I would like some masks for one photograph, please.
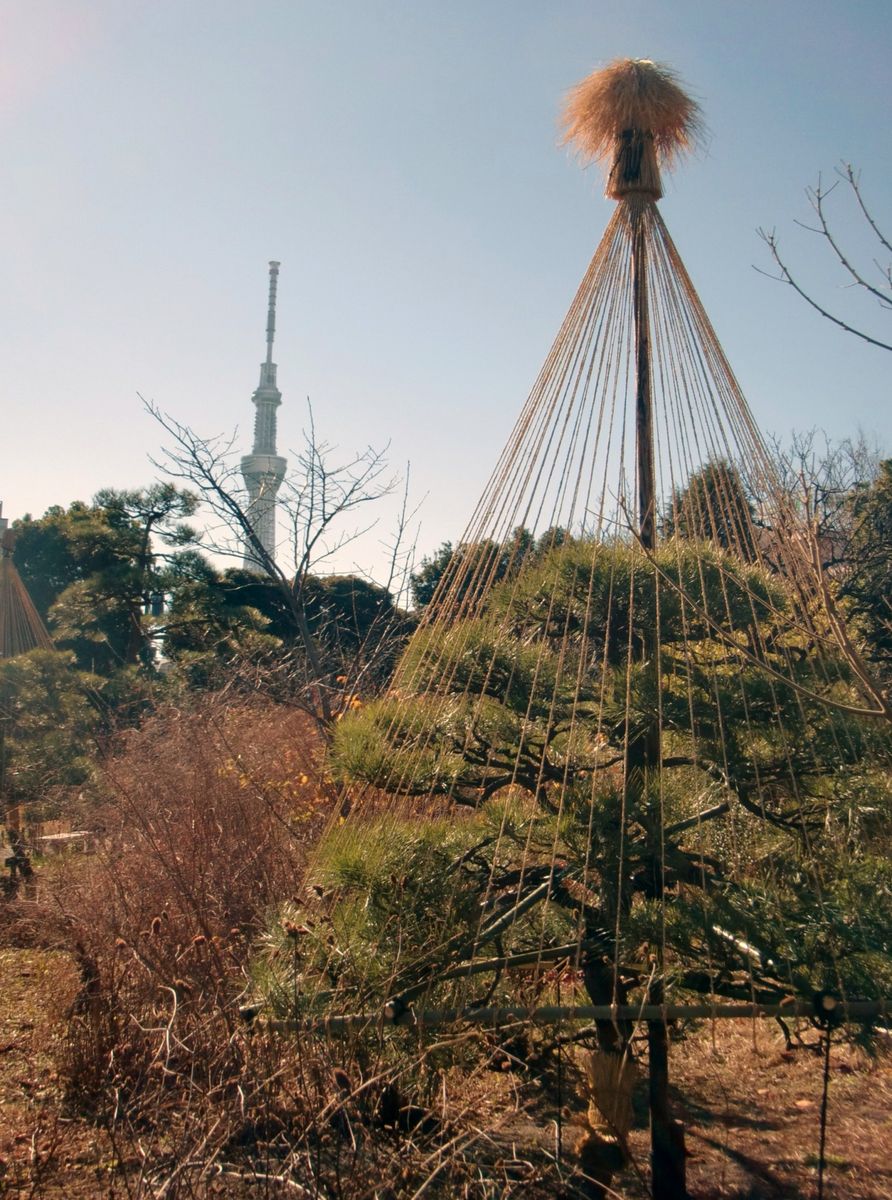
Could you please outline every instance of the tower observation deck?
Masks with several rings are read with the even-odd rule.
[[[255,536],[269,557],[276,558],[276,496],[285,475],[286,459],[277,454],[276,442],[277,410],[282,398],[276,382],[276,365],[272,360],[275,326],[277,283],[280,263],[272,260],[269,264],[269,292],[266,334],[266,358],[260,369],[260,382],[252,397],[255,408],[253,451],[241,459],[241,469],[248,494],[248,513]],[[264,565],[256,547],[245,538],[243,565],[246,570],[258,571]]]

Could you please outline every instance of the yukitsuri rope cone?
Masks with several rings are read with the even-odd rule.
[[[737,1000],[779,1003],[830,987],[845,998],[886,996],[892,983],[884,943],[885,901],[876,905],[879,865],[847,871],[861,853],[859,807],[880,783],[873,765],[889,740],[871,697],[838,649],[806,551],[805,531],[781,489],[750,412],[658,209],[661,172],[697,140],[700,113],[668,69],[627,59],[592,75],[569,94],[565,136],[584,158],[603,161],[616,208],[519,418],[387,695],[343,717],[333,741],[331,769],[346,787],[344,810],[322,844],[300,912],[306,922],[296,979],[278,955],[283,1012],[302,1018],[354,1011],[387,1014],[553,1003],[556,978],[591,1005],[629,1005],[621,1019],[596,1020],[598,1052],[624,1061],[631,1053],[635,1006]],[[683,1165],[666,1099],[666,1025],[652,1020],[648,1029],[657,1195],[681,1195]]]
[[[12,558],[16,536],[7,526],[7,521],[0,516],[0,661],[25,653],[33,649],[52,649],[52,642],[34,605],[16,569]],[[7,806],[5,793],[6,749],[5,739],[9,705],[6,682],[0,682],[0,819],[10,831],[11,838],[15,839],[21,824],[21,811],[17,805]]]
[[[14,546],[14,533],[5,527],[0,534],[0,659],[9,658],[36,648],[52,649],[52,642],[34,605],[15,567],[12,557]]]

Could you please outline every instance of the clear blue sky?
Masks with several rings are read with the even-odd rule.
[[[892,228],[892,159],[888,89],[892,20],[890,0],[559,0],[0,0],[0,160],[4,165],[0,355],[4,396],[0,496],[9,517],[90,496],[100,487],[150,483],[160,432],[141,411],[137,391],[208,435],[239,426],[247,448],[263,339],[267,259],[281,259],[279,322],[280,449],[297,442],[309,395],[323,436],[346,447],[390,440],[395,464],[411,460],[416,496],[425,493],[420,548],[459,535],[558,327],[611,210],[596,171],[583,172],[555,142],[561,93],[589,70],[621,54],[672,63],[702,102],[711,134],[707,150],[671,177],[662,210],[763,430],[782,434],[816,425],[839,437],[861,428],[892,444],[888,378],[892,357],[838,332],[752,268],[770,265],[755,227],[776,225],[788,256],[833,306],[890,337],[892,318],[865,304],[824,267],[816,240],[793,224],[809,214],[803,188],[843,159],[861,165],[865,193]],[[839,195],[839,229],[850,228],[851,213]]]

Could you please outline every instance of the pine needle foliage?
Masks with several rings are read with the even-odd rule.
[[[473,943],[481,896],[560,865],[568,882],[554,889],[555,937],[597,938],[619,978],[642,985],[649,955],[670,956],[674,980],[682,990],[741,999],[811,993],[822,986],[843,987],[848,994],[877,995],[890,977],[890,947],[882,919],[863,918],[872,888],[888,886],[882,863],[845,844],[854,779],[869,776],[874,762],[889,751],[887,731],[827,703],[849,693],[843,668],[829,682],[788,622],[791,602],[779,579],[709,543],[668,542],[650,559],[639,547],[571,540],[492,590],[481,616],[425,629],[406,653],[394,693],[343,719],[334,736],[331,765],[338,777],[407,795],[438,796],[482,814],[520,798],[539,815],[518,834],[503,815],[493,850],[480,850],[478,876],[454,871],[461,849],[440,839],[436,853],[421,823],[408,850],[406,827],[383,824],[374,832],[349,830],[366,877],[339,880],[373,912],[385,894],[393,908],[373,933],[389,945],[398,927],[403,969],[393,956],[394,981],[426,958],[429,972],[456,929]],[[373,866],[382,835],[395,861],[412,862],[431,912],[450,914],[448,923],[405,923],[385,875]],[[628,746],[658,720],[662,735],[661,772],[643,786],[628,784]],[[639,631],[657,628],[660,663],[640,660]],[[592,972],[586,982],[593,1002],[610,1000],[615,988]],[[544,944],[542,917],[519,924],[531,944]],[[464,901],[450,909],[448,881],[462,878]],[[871,795],[885,812],[892,803],[888,781]],[[413,680],[414,699],[399,688],[401,678]],[[454,830],[468,838],[473,828],[459,822]],[[725,621],[705,617],[724,610]]]

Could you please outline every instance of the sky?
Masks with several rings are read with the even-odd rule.
[[[90,497],[100,488],[151,484],[165,434],[142,409],[140,394],[204,436],[238,431],[238,447],[250,450],[253,392],[263,356],[268,259],[281,260],[277,341],[280,453],[299,444],[310,399],[319,436],[343,453],[384,444],[395,471],[410,467],[410,496],[420,504],[419,554],[460,535],[538,371],[611,212],[597,168],[583,171],[558,141],[558,113],[567,87],[617,56],[649,57],[673,65],[702,105],[709,131],[706,146],[667,180],[662,212],[763,432],[781,436],[818,426],[835,440],[863,431],[892,453],[888,354],[836,329],[755,268],[772,268],[758,228],[775,229],[786,255],[810,289],[853,323],[892,341],[891,316],[846,285],[816,235],[795,224],[811,216],[805,189],[846,161],[855,164],[877,219],[892,230],[892,144],[887,123],[892,4],[879,0],[338,0],[0,0],[0,160],[5,165],[0,215],[0,385],[3,391],[0,495],[9,518]],[[395,500],[381,504],[378,526],[332,566],[380,571],[395,516]],[[830,199],[835,229],[869,271],[877,250],[863,235],[849,198],[840,187]]]

